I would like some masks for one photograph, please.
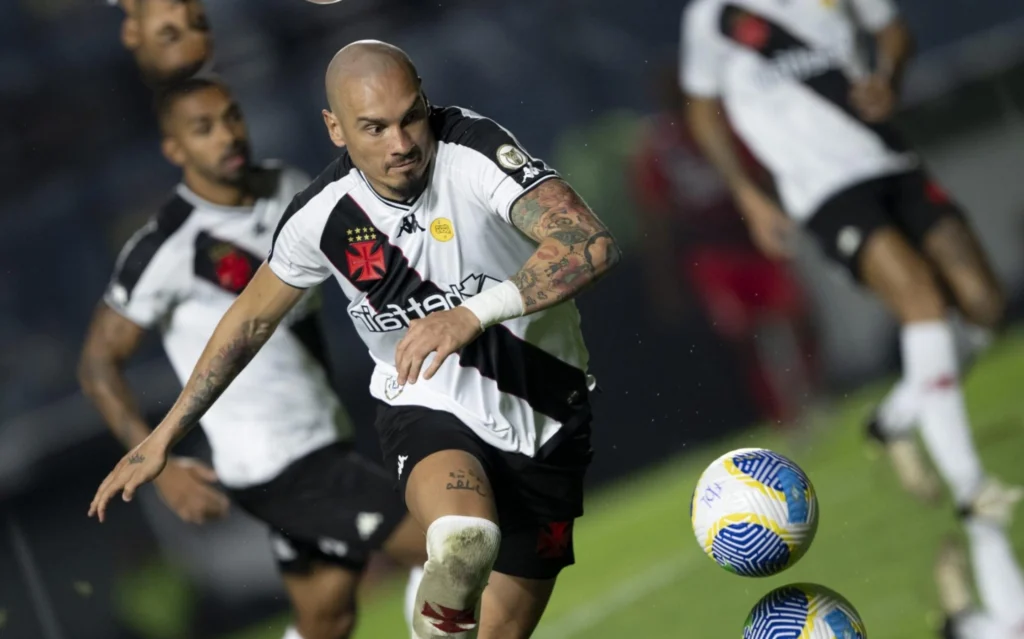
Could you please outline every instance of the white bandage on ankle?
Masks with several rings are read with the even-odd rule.
[[[492,287],[463,301],[462,306],[474,313],[480,322],[482,328],[486,329],[493,325],[522,316],[525,311],[523,300],[517,286],[509,279],[500,284]]]

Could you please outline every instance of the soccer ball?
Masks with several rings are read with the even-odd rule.
[[[743,639],[850,639],[867,639],[867,633],[863,621],[852,605],[840,595],[822,586],[813,584],[793,584],[776,589],[765,596],[755,605],[744,626]]]
[[[818,507],[814,488],[805,473],[791,460],[770,450],[746,447],[727,453],[710,464],[699,479],[691,501],[691,521],[697,541],[706,554],[727,570],[742,576],[765,577],[779,573],[796,563],[806,552],[814,538],[818,521]]]

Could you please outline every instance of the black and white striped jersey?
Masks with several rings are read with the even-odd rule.
[[[203,200],[182,183],[162,210],[131,238],[123,248],[105,296],[107,305],[141,327],[159,329],[168,359],[184,385],[221,318],[264,261],[276,227],[292,197],[310,182],[300,171],[267,164],[263,169],[273,195],[258,200],[252,207],[222,207]],[[244,487],[269,481],[293,461],[314,450],[351,434],[351,425],[329,383],[317,311],[319,291],[311,291],[205,415],[201,423],[211,445],[214,465],[221,481],[229,487]]]
[[[861,181],[912,169],[918,160],[907,151],[889,125],[863,122],[849,101],[851,82],[867,75],[868,66],[857,36],[862,30],[877,32],[898,16],[891,0],[692,0],[683,15],[681,58],[681,87],[692,96],[721,97],[731,124],[751,151],[774,176],[785,208],[794,218],[803,221],[831,196]]]
[[[269,261],[270,268],[286,283],[299,287],[314,286],[333,275],[350,301],[348,312],[376,364],[369,388],[373,396],[391,405],[417,405],[452,413],[495,448],[532,456],[542,455],[564,425],[573,426],[589,416],[587,353],[579,327],[579,315],[572,301],[491,327],[458,354],[449,358],[432,379],[397,387],[394,352],[412,320],[460,305],[463,300],[513,276],[533,253],[537,245],[511,224],[508,216],[513,203],[529,189],[558,175],[542,161],[530,157],[510,132],[490,120],[459,107],[433,107],[429,119],[439,145],[426,189],[412,202],[400,204],[381,198],[344,153],[289,207],[277,231]]]

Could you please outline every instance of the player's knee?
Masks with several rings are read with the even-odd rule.
[[[494,522],[478,517],[456,516],[444,516],[433,522],[427,531],[427,549],[428,557],[419,589],[414,614],[414,629],[419,637],[465,636],[466,631],[474,633],[478,625],[478,610],[481,596],[501,544],[500,530]]]
[[[349,639],[352,635],[356,622],[356,609],[348,609],[334,608],[329,610],[301,612],[297,615],[296,626],[302,639]]]

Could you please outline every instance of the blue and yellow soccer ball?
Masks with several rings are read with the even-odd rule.
[[[699,479],[691,501],[691,521],[697,541],[706,554],[727,570],[742,576],[763,577],[774,575],[793,565],[806,553],[816,533],[818,520],[818,506],[815,491],[808,477],[798,465],[784,456],[766,449],[746,448],[727,453],[710,464]]]
[[[867,639],[867,633],[863,621],[850,602],[830,589],[814,584],[793,584],[774,590],[761,599],[754,607],[744,626],[744,639]]]

